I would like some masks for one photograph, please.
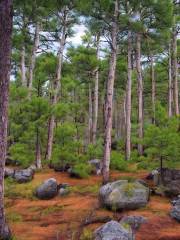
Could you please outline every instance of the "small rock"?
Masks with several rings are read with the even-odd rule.
[[[171,203],[173,206],[178,205],[180,205],[180,195],[178,195],[177,198],[173,199],[171,202]]]
[[[58,185],[56,179],[52,178],[51,178],[47,180],[37,188],[36,193],[37,198],[41,199],[45,199],[47,200],[53,198],[57,195],[58,189]]]
[[[88,163],[95,169],[95,173],[96,175],[100,175],[102,170],[102,161],[98,159],[91,159],[93,160],[89,160]]]
[[[17,170],[15,171],[14,175],[14,179],[19,183],[25,183],[31,181],[33,179],[34,171],[32,169],[28,168],[29,169]]]
[[[120,224],[124,225],[122,224],[126,224],[130,225],[133,231],[133,232],[139,229],[140,225],[147,222],[147,219],[142,216],[125,216],[121,219]]]
[[[69,194],[70,190],[67,188],[60,188],[58,194],[60,196],[65,196]]]
[[[134,240],[134,234],[132,232],[131,227],[126,228],[122,226],[122,225],[115,221],[110,221],[105,224],[97,229],[94,233],[94,239],[97,240]]]

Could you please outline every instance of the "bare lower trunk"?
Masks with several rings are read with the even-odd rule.
[[[169,44],[169,52],[168,67],[168,116],[171,117],[172,117],[172,99],[173,101],[172,97],[173,99],[172,94],[173,89],[172,86],[172,69],[171,54],[171,44]]]
[[[34,38],[34,42],[31,56],[29,70],[29,77],[28,81],[29,97],[30,98],[32,93],[33,77],[35,65],[36,57],[36,52],[38,48],[39,44],[39,37],[40,29],[40,25],[38,22],[36,25]]]
[[[111,141],[112,121],[112,105],[113,101],[114,85],[115,75],[116,69],[117,49],[117,38],[118,26],[117,22],[118,14],[118,1],[116,0],[115,3],[114,20],[112,24],[112,30],[111,34],[112,40],[111,53],[109,67],[109,72],[108,76],[106,93],[105,106],[105,129],[104,144],[103,165],[103,170],[102,168],[103,176],[103,183],[105,183],[109,181],[109,167],[110,163],[111,145]]]
[[[174,88],[174,94],[173,92],[174,100],[174,109],[175,115],[179,115],[179,106],[178,89],[178,72],[177,55],[177,31],[175,27],[174,28],[172,42],[172,77]]]
[[[99,70],[97,67],[96,72],[95,79],[94,96],[94,106],[93,111],[94,109],[93,124],[92,129],[93,134],[92,139],[94,145],[96,142],[97,134],[97,130],[98,114],[98,110],[99,94]],[[97,61],[99,58],[99,36],[97,36],[97,52],[96,50]]]
[[[89,98],[88,96],[89,102],[89,107],[88,122],[88,143],[89,145],[92,141],[92,116],[93,112],[92,105],[92,96],[91,87],[89,83]]]
[[[42,168],[41,159],[41,153],[40,138],[39,133],[39,129],[37,126],[36,139],[36,165],[37,169],[41,169]]]
[[[141,60],[141,36],[138,32],[137,34],[136,45],[136,68],[137,72],[138,88],[138,137],[140,141],[143,139],[143,81],[142,77]],[[138,145],[138,152],[141,156],[143,153],[143,146],[140,142]]]
[[[25,59],[25,48],[24,43],[21,50],[21,61],[20,65],[21,63],[20,69],[21,67],[21,83],[23,87],[26,87],[27,85],[26,78],[26,74]]]
[[[127,82],[126,99],[126,159],[128,160],[130,159],[131,151],[131,96],[132,78],[132,61],[131,63],[132,56],[131,58],[132,50],[132,45],[131,41],[132,41],[131,37],[131,33],[129,30],[128,35],[128,67]]]
[[[155,76],[154,67],[154,63],[153,56],[150,56],[151,66],[151,75],[152,91],[151,95],[152,105],[152,123],[155,124]]]
[[[9,93],[10,67],[11,45],[12,22],[12,0],[1,0],[0,3],[0,239],[7,239],[10,235],[10,231],[7,225],[5,220],[4,203],[4,171],[6,155],[7,141],[7,134],[8,112],[8,99]]]
[[[53,82],[53,92],[51,102],[52,107],[53,107],[57,104],[58,100],[58,97],[60,93],[61,83],[62,67],[63,57],[63,53],[65,44],[66,36],[66,27],[67,13],[65,10],[64,15],[64,25],[60,41],[59,42],[58,62],[56,73],[56,77]],[[52,114],[49,120],[48,132],[48,136],[46,152],[46,159],[51,161],[53,142],[54,136],[55,118]]]

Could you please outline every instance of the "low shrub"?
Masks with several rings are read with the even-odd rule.
[[[121,153],[114,151],[112,151],[111,155],[111,159],[110,168],[114,170],[125,171],[128,169],[128,164],[124,157]]]
[[[92,167],[86,163],[81,163],[77,164],[73,167],[71,175],[72,176],[80,178],[88,178],[92,171]]]

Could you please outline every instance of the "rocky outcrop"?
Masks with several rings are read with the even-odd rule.
[[[56,179],[52,178],[51,178],[47,180],[38,187],[36,191],[36,197],[40,199],[46,200],[54,198],[57,195],[58,191],[58,185]]]
[[[160,169],[154,170],[148,177],[151,175],[152,177],[153,175],[153,180],[155,185],[158,186],[157,191],[155,191],[155,193],[163,195],[170,197],[176,196],[180,194],[180,170],[176,169],[172,169],[164,168],[162,170],[162,175],[161,177]],[[160,194],[159,192],[160,189]]]
[[[105,185],[100,188],[99,196],[102,206],[104,206],[113,210],[134,209],[141,208],[139,207],[144,207],[147,203],[149,199],[149,188],[146,187],[137,181],[133,182],[129,182],[126,180],[120,180],[115,182],[109,183]]]
[[[16,170],[9,168],[6,167],[5,170],[5,177],[10,177],[14,179],[19,183],[25,183],[31,181],[33,179],[34,173],[35,171],[33,167],[32,166],[26,169],[18,170]]]
[[[105,224],[97,229],[94,233],[94,239],[97,240],[134,240],[134,234],[132,232],[131,227],[127,227],[123,226],[117,222],[115,221],[110,221]]]

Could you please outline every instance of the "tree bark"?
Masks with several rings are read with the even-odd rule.
[[[12,22],[12,0],[1,0],[0,3],[0,235],[1,239],[7,239],[10,235],[10,231],[7,225],[5,220],[4,203],[4,171],[6,154],[7,142],[7,135],[8,113],[8,109],[9,91],[10,69],[11,47]]]
[[[21,49],[21,61],[20,65],[21,71],[21,83],[23,87],[26,87],[27,86],[26,79],[26,75],[25,60],[25,49],[24,42]]]
[[[93,113],[92,104],[92,95],[91,86],[89,82],[89,98],[88,96],[89,102],[89,107],[88,122],[88,144],[92,143],[92,121],[93,123],[92,117]]]
[[[141,37],[140,33],[137,33],[136,40],[136,68],[137,72],[138,90],[138,136],[139,140],[142,140],[143,138],[143,81],[142,77],[141,60]],[[139,155],[142,155],[143,153],[143,146],[140,142],[138,145],[138,151]]]
[[[29,74],[28,86],[29,92],[28,97],[30,98],[32,93],[33,77],[35,65],[36,57],[36,52],[38,48],[39,44],[39,40],[40,40],[39,36],[40,30],[40,24],[37,22],[35,30],[34,41],[31,57],[30,61]]]
[[[36,165],[37,169],[41,169],[42,168],[41,157],[41,149],[40,140],[39,131],[39,127],[37,127],[36,134]]]
[[[128,35],[128,67],[127,82],[126,99],[126,159],[128,160],[130,159],[131,151],[131,96],[132,78],[132,55],[131,57],[132,51],[132,44],[131,33],[129,30]]]
[[[151,94],[152,108],[152,123],[155,124],[155,98],[156,90],[155,77],[154,64],[154,60],[152,55],[150,56],[151,68],[151,76],[152,90]]]
[[[61,81],[62,69],[63,55],[66,38],[66,26],[67,16],[67,12],[65,9],[64,14],[64,24],[61,37],[59,41],[59,42],[58,61],[56,73],[56,77],[53,82],[53,92],[51,100],[51,104],[53,108],[57,103],[61,87]],[[48,131],[48,137],[46,151],[46,157],[45,155],[46,160],[51,160],[52,155],[52,151],[54,135],[55,120],[55,116],[52,114],[49,120]]]
[[[179,115],[179,106],[178,89],[178,72],[177,55],[177,31],[175,26],[174,25],[172,40],[172,77],[174,88],[174,94],[173,92],[174,100],[174,111],[176,116]]]
[[[172,79],[172,68],[171,53],[171,42],[169,45],[169,51],[168,66],[168,116],[171,117],[172,117],[172,101],[173,99],[172,94],[173,96],[172,92],[173,94]]]
[[[94,106],[93,111],[94,109],[93,123],[92,130],[93,128],[92,133],[93,133],[92,140],[93,144],[96,144],[97,132],[98,113],[99,96],[99,71],[98,67],[97,67],[95,75],[95,79],[94,96]],[[97,60],[99,60],[99,33],[97,36],[97,43],[96,41],[97,47],[96,52]]]
[[[102,171],[103,175],[103,182],[104,184],[108,182],[109,180],[109,167],[110,163],[111,143],[112,122],[112,106],[113,100],[114,86],[115,74],[116,70],[117,50],[117,42],[118,24],[118,20],[117,22],[119,9],[118,4],[118,0],[115,1],[114,19],[112,23],[111,38],[112,36],[111,49],[111,53],[109,67],[109,72],[107,82],[106,96],[105,103],[105,129],[104,144],[103,165]]]

